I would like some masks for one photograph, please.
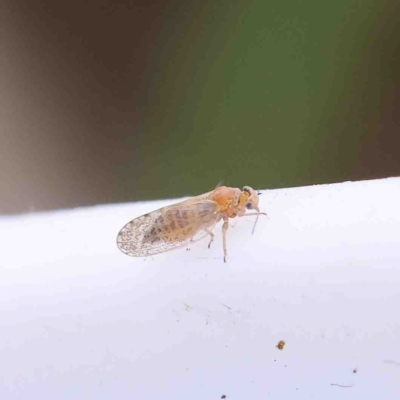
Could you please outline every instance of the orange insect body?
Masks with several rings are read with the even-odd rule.
[[[250,192],[246,191],[242,191],[237,188],[233,188],[222,186],[217,188],[213,191],[208,193],[208,199],[216,202],[219,207],[218,211],[221,215],[221,217],[235,218],[238,215],[244,215],[246,209],[244,204],[250,196]],[[258,195],[254,191],[253,195],[257,196],[257,206],[258,204]]]
[[[165,207],[139,217],[129,222],[122,228],[117,237],[117,244],[120,250],[129,256],[146,256],[160,253],[182,247],[207,236],[210,237],[209,247],[214,237],[212,230],[216,223],[222,219],[224,221],[222,229],[223,235],[224,261],[226,261],[227,250],[226,245],[226,234],[229,218],[241,217],[245,215],[254,215],[258,217],[261,213],[258,207],[258,193],[246,185],[243,190],[222,186],[212,191],[170,206]],[[245,214],[247,210],[256,210],[252,213]]]

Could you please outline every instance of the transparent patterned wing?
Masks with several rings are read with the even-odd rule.
[[[209,234],[205,230],[212,228],[219,219],[218,206],[214,201],[206,200],[202,197],[197,197],[171,206],[165,207],[139,217],[129,222],[122,228],[117,237],[117,244],[120,250],[127,255],[141,257],[169,251],[186,245],[190,242],[199,240]]]

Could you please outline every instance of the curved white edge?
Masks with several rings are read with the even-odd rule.
[[[0,399],[58,399],[216,400],[225,395],[227,400],[288,399],[398,399],[400,395],[400,178],[263,191],[260,207],[269,216],[259,219],[255,234],[251,235],[253,217],[232,221],[228,236],[228,262],[223,264],[220,225],[215,229],[216,237],[211,249],[207,248],[208,240],[197,242],[189,250],[183,249],[144,259],[127,257],[118,250],[115,243],[118,231],[128,220],[174,201],[111,205],[0,218]],[[280,340],[287,342],[282,351],[275,347]]]

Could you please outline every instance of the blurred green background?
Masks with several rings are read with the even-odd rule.
[[[0,125],[0,214],[197,194],[213,189],[219,182],[236,187],[275,188],[375,178],[400,175],[399,137],[400,42],[399,1],[339,0],[334,2],[265,0],[221,1],[113,1],[57,2],[47,0],[36,2],[5,2],[0,22],[1,64]]]

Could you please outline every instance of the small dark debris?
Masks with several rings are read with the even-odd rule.
[[[354,385],[350,384],[352,385],[344,385],[335,383],[331,383],[331,386],[337,386],[343,388],[350,388]]]
[[[354,368],[353,371],[354,374],[358,373],[357,372],[357,368]]]
[[[221,303],[221,305],[225,307],[230,311],[232,311],[232,308],[225,304]]]
[[[223,394],[221,397],[221,399],[226,399],[226,395]]]
[[[386,359],[388,360],[384,360],[384,363],[391,364],[396,366],[400,366],[400,362],[399,362],[392,360]]]

